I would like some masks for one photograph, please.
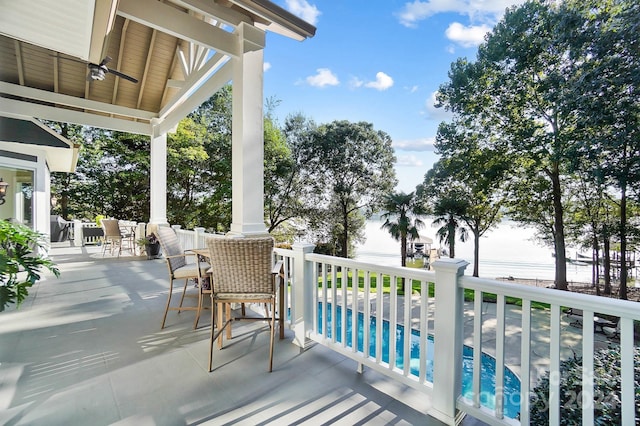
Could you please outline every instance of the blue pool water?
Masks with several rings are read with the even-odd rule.
[[[481,405],[490,409],[495,409],[495,379],[496,367],[494,358],[483,353],[481,360]],[[520,410],[520,380],[511,370],[505,367],[504,372],[504,415],[511,418],[516,418]],[[462,396],[472,400],[473,358],[473,349],[465,344],[463,351]],[[411,349],[410,358],[411,374],[418,376],[419,360],[420,360],[419,331],[411,329]],[[396,366],[402,370],[404,364],[404,349],[403,345],[405,329],[403,325],[396,325]],[[384,362],[389,362],[389,333],[390,325],[388,321],[384,319],[382,327],[383,332],[382,341],[382,358]],[[427,361],[426,377],[429,382],[433,382],[433,336],[428,336],[427,345]],[[370,321],[370,334],[369,355],[375,357],[376,335],[376,317],[371,316]],[[358,350],[363,352],[363,340],[364,314],[359,311],[357,320],[358,334]],[[342,321],[341,306],[336,306],[336,340],[341,343],[342,335]],[[347,308],[347,327],[346,334],[347,346],[351,348],[352,336],[352,310]],[[327,303],[327,337],[331,339],[331,304]],[[318,329],[319,334],[322,334],[322,302],[319,302]]]

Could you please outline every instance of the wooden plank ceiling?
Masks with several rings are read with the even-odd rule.
[[[7,35],[0,35],[0,115],[9,115],[16,110],[22,115],[29,112],[31,104],[36,114],[51,107],[65,111],[69,119],[60,121],[78,122],[88,114],[144,124],[144,127],[131,127],[130,131],[147,133],[148,125],[165,107],[204,83],[193,75],[216,60],[218,69],[230,58],[229,54],[194,41],[191,34],[179,34],[175,27],[163,28],[163,19],[169,15],[191,22],[195,20],[206,23],[213,33],[221,39],[227,34],[235,34],[240,23],[248,23],[262,30],[273,30],[300,40],[314,35],[315,28],[267,1],[141,0],[120,0],[113,26],[105,37],[101,54],[112,58],[105,66],[137,79],[137,84],[108,72],[103,80],[90,79],[87,62],[54,49],[38,46]],[[139,5],[157,11],[141,18],[129,19]],[[108,127],[107,121],[95,122],[88,121],[84,124]],[[47,119],[55,119],[58,115],[45,113]],[[205,34],[202,39],[212,39],[211,34]],[[123,126],[114,126],[115,129],[124,130]]]

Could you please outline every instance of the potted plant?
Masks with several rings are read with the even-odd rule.
[[[46,236],[34,231],[26,226],[8,221],[0,220],[0,313],[10,304],[16,303],[17,308],[28,295],[28,289],[41,278],[40,274],[42,269],[49,269],[57,278],[60,272],[50,258],[46,257],[45,248]]]
[[[147,259],[153,259],[158,257],[160,253],[160,244],[155,234],[151,233],[144,237],[137,239],[136,244],[142,249],[143,247],[147,255]]]

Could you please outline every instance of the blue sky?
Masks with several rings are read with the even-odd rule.
[[[268,32],[265,53],[265,73],[264,90],[265,98],[273,97],[281,101],[275,113],[281,125],[287,115],[300,112],[320,125],[336,120],[365,121],[373,124],[375,129],[384,131],[391,136],[397,159],[396,172],[399,182],[397,189],[406,192],[413,191],[437,158],[432,147],[439,122],[449,119],[447,112],[433,107],[435,93],[440,85],[447,82],[450,64],[461,56],[473,59],[484,36],[502,16],[506,7],[524,2],[521,0],[418,0],[410,2],[403,0],[272,0],[277,4],[317,27],[316,37],[299,42]]]

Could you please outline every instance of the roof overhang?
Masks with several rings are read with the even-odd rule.
[[[75,172],[78,156],[78,152],[79,146],[66,139],[35,119],[29,119],[0,116],[0,149],[18,153],[24,153],[28,151],[25,145],[31,146],[31,151],[40,151],[44,153],[46,161],[50,171],[55,172]]]
[[[231,80],[230,60],[246,52],[264,47],[266,30],[297,40],[302,40],[315,35],[315,27],[268,0],[21,0],[3,2],[0,17],[0,114],[71,123],[126,132],[151,135],[154,131],[171,129],[185,116]],[[137,84],[108,72],[103,80],[88,78],[88,63],[98,64],[107,56],[112,57],[107,67],[140,80]]]

